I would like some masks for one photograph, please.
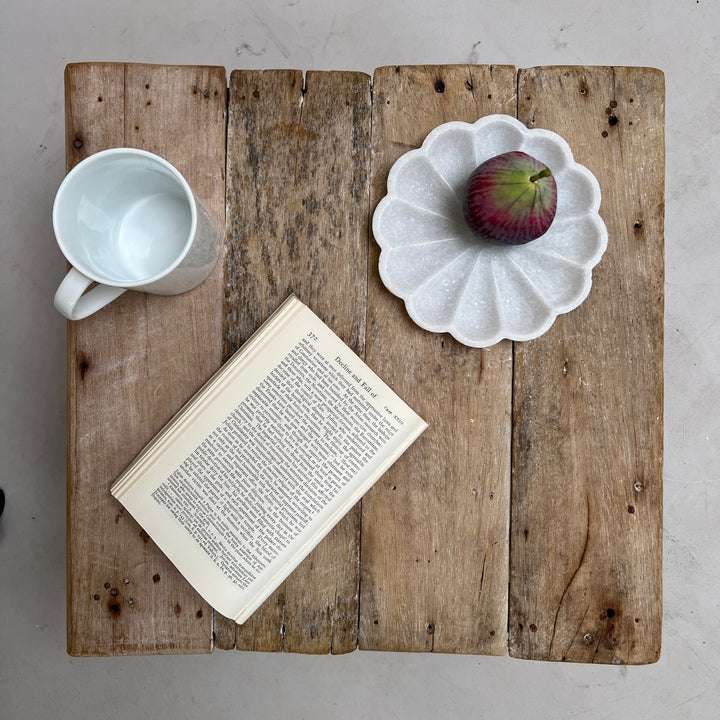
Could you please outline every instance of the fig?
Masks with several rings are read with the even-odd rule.
[[[473,231],[484,239],[494,243],[514,245],[525,244],[541,236],[549,229],[557,210],[557,188],[555,179],[547,166],[535,158],[521,151],[511,151],[492,157],[478,166],[470,176],[466,184],[463,202],[463,214],[466,222]]]

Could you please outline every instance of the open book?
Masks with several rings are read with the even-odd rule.
[[[291,295],[143,450],[110,490],[206,601],[218,611],[242,624],[375,482],[425,429],[427,425],[301,301]]]

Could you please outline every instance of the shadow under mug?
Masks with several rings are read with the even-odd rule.
[[[55,294],[54,303],[57,310],[70,320],[79,320],[97,311],[129,289],[161,295],[181,294],[202,283],[214,268],[219,255],[221,240],[217,227],[180,172],[164,159],[147,151],[129,148],[114,148],[91,155],[71,170],[60,185],[53,207],[53,227],[59,247],[72,266]]]

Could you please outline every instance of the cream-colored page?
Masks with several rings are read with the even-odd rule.
[[[119,480],[119,499],[198,591],[217,610],[242,623],[281,582],[425,428],[425,423],[302,303],[293,299],[276,320],[279,332],[266,332],[262,343],[238,367],[231,380],[216,381],[212,404],[202,394],[197,402],[202,409],[163,435],[151,454],[139,463],[144,472],[133,482]]]

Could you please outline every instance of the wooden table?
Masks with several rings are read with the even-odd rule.
[[[189,294],[168,298],[129,293],[89,319],[68,324],[68,651],[74,655],[210,652],[212,647],[336,654],[356,649],[491,654],[533,659],[636,664],[656,662],[660,651],[662,558],[664,83],[662,72],[648,68],[463,66],[382,67],[371,77],[357,72],[233,71],[227,88],[225,68],[103,64],[71,64],[66,70],[67,167],[108,146],[134,146],[157,152],[176,164],[228,234],[223,255],[210,279]],[[212,612],[108,492],[112,481],[182,404],[292,291],[308,304],[430,423],[430,428],[243,627]],[[563,135],[601,184],[609,243],[587,300],[538,339],[477,350],[417,328],[379,280],[370,220],[393,162],[441,122],[476,119],[490,113],[506,113]]]

